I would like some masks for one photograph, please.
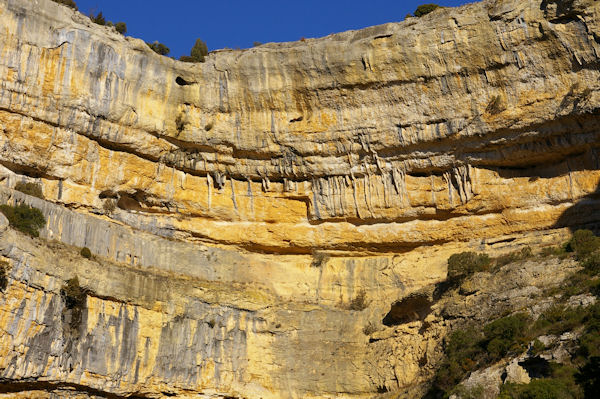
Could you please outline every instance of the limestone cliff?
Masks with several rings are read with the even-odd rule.
[[[273,398],[320,397],[367,397],[380,391],[408,392],[430,377],[445,329],[444,321],[427,328],[381,323],[394,302],[445,277],[447,256],[470,248],[499,254],[523,244],[560,242],[568,231],[549,229],[599,221],[597,187],[600,177],[598,151],[600,91],[600,3],[590,0],[490,0],[454,9],[441,9],[425,17],[293,43],[268,44],[246,50],[212,52],[202,64],[182,63],[153,53],[141,40],[125,37],[49,0],[0,0],[0,157],[4,186],[0,192],[2,203],[27,202],[43,210],[48,222],[40,240],[32,240],[4,227],[0,237],[0,253],[11,265],[8,288],[0,297],[0,380],[11,392],[71,388],[83,395],[159,397],[163,396]],[[82,324],[76,332],[63,329],[65,312],[59,293],[64,281],[76,275],[90,291]],[[10,190],[19,180],[40,182],[46,201]],[[95,259],[83,260],[72,247],[90,247]]]

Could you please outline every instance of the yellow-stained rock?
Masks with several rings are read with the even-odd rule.
[[[92,24],[87,17],[49,0],[0,0],[0,204],[23,202],[41,209],[47,220],[40,239],[31,239],[0,225],[0,258],[10,265],[8,287],[0,296],[0,380],[11,386],[0,397],[144,397],[365,398],[385,390],[416,397],[440,356],[440,343],[451,325],[434,311],[426,319],[393,325],[382,322],[397,301],[432,287],[445,278],[447,257],[465,250],[501,254],[529,245],[548,246],[566,239],[569,227],[600,221],[598,141],[600,4],[594,1],[562,2],[534,0],[488,0],[454,9],[442,8],[424,17],[292,43],[271,43],[245,50],[220,50],[207,55],[205,63],[187,64],[154,54],[141,40],[122,36],[113,29]],[[80,324],[61,298],[61,286],[75,275],[88,292]],[[12,190],[20,180],[41,184],[45,201]],[[79,247],[88,247],[94,256],[90,261],[78,256]],[[557,264],[555,278],[564,277]]]

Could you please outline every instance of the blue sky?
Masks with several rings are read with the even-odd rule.
[[[188,53],[197,38],[204,39],[210,51],[226,47],[235,48],[250,48],[256,40],[263,43],[270,42],[294,41],[303,38],[321,37],[333,33],[391,22],[402,21],[407,13],[414,11],[418,5],[432,1],[394,0],[347,0],[343,1],[313,0],[290,1],[286,0],[259,0],[255,1],[223,0],[204,1],[199,0],[75,0],[81,12],[88,14],[90,10],[102,11],[106,19],[115,22],[122,21],[126,22],[129,35],[151,42],[158,40],[172,49],[170,55],[177,57]],[[463,0],[438,0],[437,4],[451,7],[471,2]]]

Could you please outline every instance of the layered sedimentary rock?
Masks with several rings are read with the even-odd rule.
[[[165,395],[263,398],[356,397],[384,391],[409,391],[429,377],[445,330],[443,321],[427,325],[383,322],[394,302],[445,277],[446,257],[462,250],[504,251],[526,243],[549,244],[564,238],[566,231],[548,229],[598,221],[599,144],[600,6],[596,1],[489,0],[455,9],[441,9],[421,18],[292,43],[268,44],[246,50],[212,52],[202,64],[186,64],[153,53],[141,40],[126,37],[50,0],[0,0],[0,161],[4,185],[0,195],[3,203],[26,202],[43,210],[48,222],[37,242],[8,229],[0,236],[0,255],[10,264],[9,285],[0,298],[0,380],[7,392],[70,387],[85,395]],[[89,291],[84,318],[73,332],[59,290],[75,274]],[[41,183],[45,201],[10,190],[19,180]],[[72,246],[89,247],[96,258],[85,261]]]

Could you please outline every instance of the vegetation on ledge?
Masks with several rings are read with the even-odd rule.
[[[146,42],[146,43],[153,51],[160,55],[166,56],[170,53],[170,49],[165,45],[164,44],[157,41],[156,41],[152,43]]]
[[[75,10],[78,10],[78,8],[76,4],[73,0],[51,0],[54,1],[56,3],[64,5]]]
[[[427,398],[446,398],[456,393],[459,398],[477,397],[475,391],[465,393],[465,387],[459,384],[467,378],[471,372],[489,367],[503,360],[515,358],[525,353],[545,366],[539,377],[526,384],[505,383],[501,385],[499,398],[532,399],[585,399],[595,397],[600,387],[600,300],[600,239],[588,230],[577,230],[561,250],[543,251],[539,256],[562,256],[571,251],[583,269],[571,276],[564,286],[546,295],[556,301],[535,318],[524,312],[513,313],[489,322],[482,326],[472,323],[454,331],[446,338],[444,347],[445,359],[437,371]],[[448,279],[463,280],[471,274],[482,271],[494,271],[509,263],[534,257],[530,248],[519,251],[491,260],[486,255],[468,252],[452,255],[448,261]],[[574,349],[567,360],[559,364],[540,357],[543,352],[552,349],[552,345],[547,347],[537,338],[542,336],[559,337],[566,333],[574,334]],[[590,305],[570,306],[567,300],[575,295],[596,296],[596,302]]]
[[[8,263],[3,261],[0,261],[0,292],[4,292],[8,284],[8,279],[7,275],[8,271]]]
[[[415,17],[419,18],[430,13],[439,8],[441,8],[441,6],[431,3],[427,3],[429,4],[424,4],[417,7],[418,8],[414,11],[414,15],[409,13],[410,14],[407,14],[405,18],[410,18]]]
[[[39,230],[45,226],[46,221],[41,211],[24,204],[20,204],[15,206],[5,205],[0,205],[0,211],[5,215],[9,222],[10,226],[20,231],[33,237],[39,237]]]
[[[205,58],[208,54],[207,44],[201,39],[197,39],[195,43],[190,52],[190,56],[184,56],[180,57],[180,61],[198,63],[205,62]]]
[[[83,311],[85,307],[87,295],[87,290],[81,287],[77,275],[67,281],[67,283],[61,288],[61,296],[65,304],[65,312],[63,315],[64,318],[70,317],[68,323],[72,330],[78,330],[82,320]]]
[[[41,199],[45,199],[43,194],[41,185],[36,183],[31,183],[19,182],[15,185],[14,189],[28,195],[34,196]]]

